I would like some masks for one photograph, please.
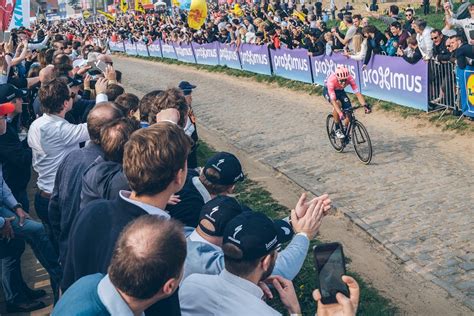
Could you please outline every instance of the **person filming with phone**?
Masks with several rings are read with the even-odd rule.
[[[355,316],[357,313],[358,303],[359,305],[360,291],[359,286],[355,279],[349,276],[342,276],[342,281],[346,284],[349,289],[350,297],[348,297],[341,293],[336,294],[337,303],[329,304],[322,304],[322,297],[319,289],[313,290],[313,297],[317,304],[317,316]]]

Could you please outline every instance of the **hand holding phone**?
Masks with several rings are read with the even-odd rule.
[[[345,260],[341,243],[334,243],[322,244],[314,247],[313,252],[316,266],[318,273],[318,286],[321,296],[321,302],[324,304],[333,304],[338,302],[336,295],[340,292],[348,298],[350,294],[347,285],[342,280],[342,276],[346,275]]]
[[[95,68],[99,69],[102,73],[105,73],[107,65],[106,63],[100,60],[99,60],[95,62],[95,65],[94,63]]]
[[[350,299],[339,292],[336,298],[338,302],[335,304],[331,304],[327,305],[322,303],[321,299],[322,299],[320,292],[317,290],[313,291],[313,297],[317,304],[317,312],[318,316],[331,316],[335,315],[346,316],[356,316],[359,301],[360,293],[359,287],[356,281],[352,277],[348,276],[343,276],[342,281],[349,287],[350,295]]]

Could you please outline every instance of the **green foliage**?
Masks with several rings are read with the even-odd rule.
[[[236,189],[236,197],[241,203],[246,205],[255,211],[262,212],[272,218],[282,218],[288,215],[288,209],[280,204],[272,198],[271,193],[264,189],[256,182],[247,178],[242,182],[238,183]],[[312,254],[308,254],[300,272],[294,280],[294,284],[301,307],[303,315],[314,315],[316,309],[316,305],[312,297],[312,293],[317,285],[317,274],[314,266]],[[390,301],[379,294],[377,290],[368,284],[357,274],[353,272],[347,273],[354,277],[361,287],[361,297],[359,307],[358,315],[394,315],[397,310]],[[200,140],[198,148],[198,163],[202,166],[208,158],[214,154],[215,150]],[[276,295],[273,300],[268,303],[274,308],[285,314],[286,312],[280,301]],[[313,240],[310,245],[310,250],[321,241]],[[347,263],[350,265],[350,258],[346,258]]]
[[[67,0],[67,4],[73,8],[73,9],[77,10],[81,8],[81,4],[80,0]]]

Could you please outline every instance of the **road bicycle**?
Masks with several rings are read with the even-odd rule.
[[[345,127],[342,121],[340,122],[341,130],[346,137],[343,139],[337,138],[335,131],[335,122],[332,114],[327,115],[326,125],[327,133],[332,147],[338,152],[342,152],[347,145],[351,144],[354,146],[355,152],[360,161],[368,165],[371,161],[373,153],[371,141],[368,133],[364,125],[356,119],[354,111],[362,106],[357,106],[344,110],[345,117],[349,117],[349,124]]]

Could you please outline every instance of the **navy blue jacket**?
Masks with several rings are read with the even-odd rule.
[[[65,157],[59,166],[56,174],[54,187],[50,201],[48,212],[54,240],[53,245],[58,245],[59,249],[56,249],[60,256],[60,262],[64,263],[67,246],[67,241],[70,229],[74,219],[80,208],[81,194],[82,176],[84,172],[97,157],[103,156],[103,152],[100,146],[90,142],[85,147],[74,150]]]
[[[123,172],[122,164],[110,161],[106,161],[101,157],[99,157],[83,172],[81,195],[80,209],[84,209],[86,205],[92,201],[99,199],[113,200],[117,198],[121,190],[130,190],[127,180]]]
[[[71,228],[68,243],[68,248],[65,261],[63,265],[63,278],[61,286],[64,293],[73,283],[82,277],[90,274],[101,273],[106,274],[112,256],[116,241],[117,241],[121,232],[128,223],[141,216],[147,214],[143,209],[136,205],[128,202],[120,197],[114,200],[97,200],[90,203],[76,216]],[[171,297],[159,302],[146,311],[146,315],[181,315],[178,296],[178,290]]]

